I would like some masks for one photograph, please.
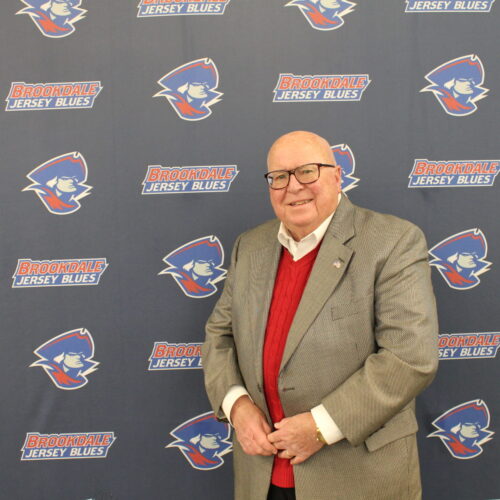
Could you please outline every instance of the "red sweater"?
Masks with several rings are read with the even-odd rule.
[[[264,388],[267,404],[273,423],[281,421],[285,417],[278,392],[278,375],[288,334],[294,317],[317,255],[320,245],[296,262],[294,262],[289,250],[283,249],[274,286],[273,295],[268,318],[263,353],[263,370]],[[276,456],[274,460],[271,483],[276,486],[287,488],[294,487],[293,467],[288,459],[281,459]]]

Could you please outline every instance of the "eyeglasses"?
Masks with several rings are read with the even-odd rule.
[[[309,184],[318,180],[320,176],[320,167],[324,167],[337,168],[337,166],[328,164],[318,163],[309,163],[290,170],[275,170],[264,174],[270,188],[277,190],[286,188],[289,184],[291,175],[294,175],[297,181],[301,184]]]

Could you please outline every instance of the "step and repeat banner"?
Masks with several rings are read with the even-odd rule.
[[[500,316],[498,294],[500,266],[499,184],[500,62],[498,56],[499,4],[493,0],[382,0],[378,1],[312,0],[9,0],[1,3],[1,165],[0,174],[2,347],[0,351],[2,475],[0,498],[12,500],[232,499],[231,427],[214,419],[203,386],[200,353],[206,319],[224,286],[232,244],[239,233],[273,216],[264,177],[267,149],[278,136],[293,129],[311,130],[326,138],[343,173],[343,189],[355,204],[407,218],[425,230],[440,318],[440,369],[434,384],[418,399],[419,443],[425,500],[488,500],[500,498],[500,411],[499,376]]]

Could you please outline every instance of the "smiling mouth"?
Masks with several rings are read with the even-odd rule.
[[[302,200],[289,203],[290,206],[299,206],[307,204],[311,202],[313,200],[309,199],[307,200]]]

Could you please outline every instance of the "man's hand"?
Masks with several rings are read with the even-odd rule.
[[[269,441],[275,445],[279,450],[283,450],[278,455],[280,458],[291,459],[291,465],[301,464],[325,445],[316,439],[316,424],[312,415],[309,411],[282,420],[275,424],[276,431],[272,432],[268,437]]]
[[[244,452],[249,455],[257,455],[270,456],[275,454],[279,451],[269,441],[267,436],[272,430],[267,422],[263,413],[251,400],[248,396],[240,396],[233,405],[231,411],[231,421],[235,430],[237,438]]]

